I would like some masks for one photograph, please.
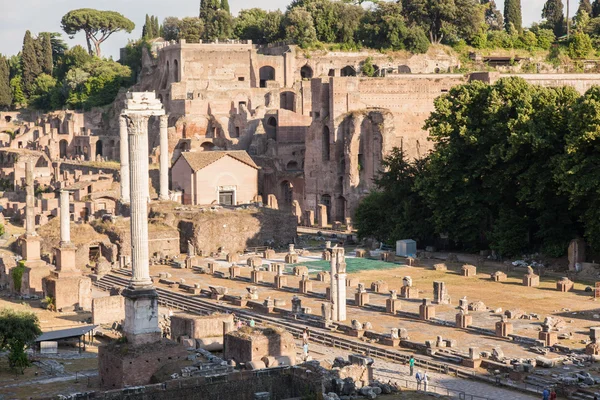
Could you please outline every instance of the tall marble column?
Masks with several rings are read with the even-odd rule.
[[[152,282],[149,275],[148,220],[147,202],[149,189],[148,152],[148,126],[149,116],[141,114],[128,114],[129,157],[130,161],[129,167],[130,179],[131,225],[132,265],[133,274],[130,287],[137,288],[152,287]]]
[[[159,157],[160,165],[160,189],[159,200],[169,200],[169,160],[168,137],[168,116],[164,115],[160,117],[160,159]]]
[[[119,121],[120,145],[120,178],[121,198],[121,202],[126,203],[130,203],[130,181],[129,158],[128,133],[126,116],[121,115]]]
[[[60,245],[62,246],[70,244],[70,204],[69,199],[70,193],[66,190],[61,190],[60,193]]]
[[[346,266],[344,252],[343,248],[334,247],[330,249],[331,253],[330,268],[331,266],[331,284],[330,295],[332,306],[332,313],[331,317],[333,321],[346,321]]]
[[[37,234],[35,230],[35,206],[34,183],[34,171],[35,161],[32,159],[28,159],[25,164],[26,166],[26,207],[25,211],[26,217],[26,236],[36,236]]]

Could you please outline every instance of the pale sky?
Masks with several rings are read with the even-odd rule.
[[[72,9],[81,8],[93,8],[117,11],[133,21],[137,26],[131,34],[121,33],[113,34],[102,46],[103,55],[118,59],[119,47],[124,47],[129,39],[136,39],[140,37],[146,14],[157,15],[160,21],[169,16],[181,17],[198,15],[199,0],[105,0],[101,1],[79,0],[0,0],[0,53],[10,56],[19,52],[22,46],[22,42],[25,31],[29,29],[34,35],[46,31],[63,33],[63,37],[70,46],[77,44],[85,45],[84,34],[80,33],[71,40],[61,31],[60,24],[61,17]],[[289,0],[254,0],[250,2],[239,0],[229,0],[232,13],[236,14],[240,9],[256,7],[273,10],[277,9],[286,10]],[[528,26],[535,21],[539,21],[542,8],[545,0],[522,0],[524,26]],[[574,14],[579,2],[575,0],[569,0],[572,7],[570,14]],[[504,0],[495,0],[499,9],[503,10]]]

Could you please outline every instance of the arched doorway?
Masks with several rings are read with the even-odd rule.
[[[185,152],[190,150],[190,147],[188,142],[185,141],[181,143],[179,147],[182,152]]]
[[[162,89],[166,89],[170,79],[170,66],[169,61],[167,61],[165,75],[163,80]]]
[[[210,151],[214,149],[215,147],[214,143],[210,142],[205,142],[201,144],[201,147],[203,151]]]
[[[174,76],[174,82],[179,82],[179,76],[178,61],[176,58],[174,61],[174,72],[173,70]]]
[[[322,141],[322,160],[325,161],[329,161],[330,159],[330,132],[328,126],[324,126],[323,130]]]
[[[342,68],[340,72],[340,76],[345,77],[356,76],[356,70],[351,66],[347,66],[343,68]]]
[[[279,198],[283,200],[283,205],[287,208],[291,207],[293,199],[293,185],[288,181],[286,180],[281,182],[280,187],[280,194]]]
[[[287,92],[282,92],[280,95],[280,108],[285,109],[290,111],[294,111],[295,105],[295,93],[290,91],[285,91]]]
[[[66,158],[67,156],[68,143],[67,140],[63,139],[59,141],[59,158]]]
[[[401,74],[410,74],[411,72],[411,68],[406,65],[400,65],[398,68],[398,73]]]
[[[259,81],[260,83],[259,87],[264,88],[268,85],[266,85],[267,81],[271,81],[275,80],[275,70],[273,67],[269,66],[264,66],[259,69]]]
[[[267,139],[270,139],[277,140],[277,121],[275,117],[270,117],[267,121],[267,127],[266,131],[267,135]]]
[[[311,67],[307,65],[305,65],[301,68],[300,72],[301,78],[304,79],[311,79],[313,76],[313,71]]]
[[[336,200],[336,221],[340,221],[340,222],[344,223],[346,216],[346,200],[343,196],[339,196]]]
[[[299,166],[298,162],[294,161],[291,161],[287,163],[286,168],[287,171],[295,171],[299,170]]]
[[[102,140],[98,140],[96,143],[95,148],[95,155],[98,156],[103,156],[103,144]]]

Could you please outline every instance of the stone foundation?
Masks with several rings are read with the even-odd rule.
[[[76,309],[88,310],[92,310],[92,283],[90,278],[79,275],[70,275],[64,276],[60,273],[52,275],[44,278],[45,289],[46,295],[53,298],[56,310],[61,311],[72,311]]]

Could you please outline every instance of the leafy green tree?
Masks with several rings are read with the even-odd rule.
[[[153,16],[153,22],[154,36],[155,38],[160,37],[161,37],[161,29],[158,18],[157,16]]]
[[[55,67],[58,63],[59,59],[63,56],[66,50],[68,50],[68,46],[62,38],[61,34],[57,32],[43,32],[39,35],[49,35],[50,39],[51,46],[52,52],[52,60]]]
[[[537,46],[542,49],[549,50],[554,42],[556,41],[556,37],[553,31],[549,29],[538,28],[534,32],[537,38]]]
[[[251,40],[255,43],[265,44],[275,42],[283,38],[283,31],[282,26],[283,14],[279,11],[268,12],[259,8],[241,10],[235,20],[234,27],[234,35],[238,38],[246,40]]]
[[[361,6],[350,4],[343,2],[333,2],[335,10],[335,14],[337,17],[336,22],[336,30],[337,34],[336,41],[349,47],[355,47],[356,45],[357,36],[361,21],[364,17],[365,11]]]
[[[421,27],[424,31],[428,33],[431,43],[437,44],[441,43],[445,38],[447,42],[453,42],[462,39],[469,41],[480,32],[484,24],[485,12],[485,6],[481,5],[478,0],[402,0],[402,12],[410,23]]]
[[[372,57],[367,57],[367,58],[362,65],[362,68],[361,68],[363,75],[370,77],[376,76],[375,75],[375,71],[376,73],[374,66],[372,62]]]
[[[341,16],[336,14],[336,8],[331,0],[307,0],[302,3],[302,7],[308,11],[312,18],[317,37],[317,40],[326,43],[331,43],[335,42],[337,36],[336,27],[337,27],[336,23]]]
[[[23,90],[23,84],[21,75],[17,75],[10,80],[10,86],[12,94],[13,101],[13,105],[19,107],[23,107],[27,105],[27,99]]]
[[[179,21],[178,28],[178,39],[184,39],[190,43],[199,43],[203,35],[204,27],[203,22],[200,18],[192,17],[186,17]]]
[[[577,30],[572,36],[569,45],[569,49],[568,53],[570,58],[585,58],[589,56],[594,50],[592,42],[590,36],[583,32]]]
[[[146,14],[145,19],[145,23],[142,29],[142,37],[143,39],[147,39],[151,37],[152,27],[150,22],[150,18],[148,14]]]
[[[168,41],[174,41],[178,40],[179,36],[179,19],[176,17],[166,17],[163,21],[163,38]]]
[[[58,104],[52,104],[52,94],[55,89],[57,84],[56,80],[51,76],[44,73],[39,75],[36,79],[34,92],[30,95],[30,103],[34,108],[47,111],[52,109],[57,108]]]
[[[476,82],[451,89],[449,94],[436,99],[435,110],[427,121],[426,126],[435,145],[422,179],[417,180],[417,186],[432,213],[430,220],[437,233],[446,233],[453,242],[466,249],[476,249],[488,246],[502,255],[518,255],[523,249],[535,247],[564,253],[568,241],[578,233],[577,213],[569,209],[569,199],[559,193],[554,164],[562,154],[571,115],[570,109],[579,97],[573,88],[547,88],[531,85],[519,78],[505,78],[492,85]]]
[[[306,9],[302,7],[295,7],[287,12],[283,23],[285,28],[285,38],[304,48],[313,45],[317,40],[317,36],[312,17]]]
[[[0,54],[0,109],[5,108],[9,108],[12,104],[12,92],[10,86],[10,74],[8,62],[4,56]]]
[[[38,62],[38,57],[36,51],[36,46],[29,30],[25,33],[21,58],[21,65],[23,80],[23,89],[25,94],[29,95],[33,92],[35,79],[43,72]]]
[[[142,69],[142,64],[143,48],[146,48],[149,53],[151,50],[150,44],[144,39],[141,39],[136,41],[129,41],[124,50],[123,57],[118,61],[123,65],[128,66],[132,72],[132,82],[137,82],[140,73]]]
[[[65,52],[64,55],[60,60],[57,66],[55,75],[58,81],[63,81],[65,77],[70,70],[74,68],[82,68],[86,63],[90,62],[93,58],[82,46],[76,45],[70,49]]]
[[[113,11],[104,11],[86,8],[71,11],[63,16],[61,23],[63,29],[68,35],[73,36],[82,30],[85,33],[89,54],[101,57],[101,52],[100,45],[110,37],[114,32],[124,31],[131,34],[136,25],[121,14]]]
[[[42,332],[39,326],[39,320],[35,314],[28,312],[18,312],[8,309],[4,309],[0,311],[0,349],[9,351],[8,358],[10,367],[18,372],[22,374],[25,368],[30,365],[25,351]]]
[[[488,26],[490,30],[502,30],[504,25],[503,17],[502,14],[497,7],[495,0],[482,0],[481,4],[485,6],[485,22]]]
[[[562,36],[564,32],[564,24],[565,20],[564,13],[564,8],[562,0],[547,0],[543,8],[542,13],[542,18],[546,19],[553,28],[554,33],[558,37]]]
[[[511,25],[518,33],[522,32],[522,15],[521,0],[505,0],[504,5],[504,15],[505,27],[506,31],[510,33]]]

